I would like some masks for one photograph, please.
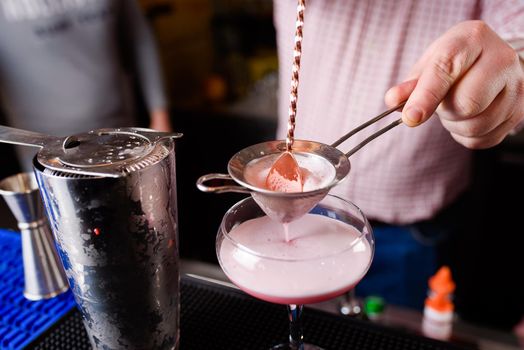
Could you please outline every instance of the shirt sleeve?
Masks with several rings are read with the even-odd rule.
[[[125,54],[129,54],[132,57],[127,57],[132,68],[136,73],[139,84],[147,107],[150,112],[156,109],[167,108],[167,104],[161,70],[156,43],[150,28],[136,0],[124,0],[122,3],[123,18],[121,24],[121,33],[125,42],[124,49]]]

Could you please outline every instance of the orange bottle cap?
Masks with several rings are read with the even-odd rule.
[[[429,279],[429,286],[431,290],[430,294],[425,301],[425,305],[437,311],[444,312],[451,312],[454,308],[451,298],[451,296],[455,289],[455,284],[452,278],[450,269],[446,266],[444,266],[439,269],[437,273]]]
[[[429,286],[431,290],[435,293],[450,294],[454,292],[455,288],[455,284],[452,278],[450,270],[448,266],[442,266],[437,272],[436,274],[429,279]]]

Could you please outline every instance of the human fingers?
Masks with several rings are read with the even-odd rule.
[[[437,107],[448,93],[456,81],[460,79],[481,55],[483,34],[478,34],[476,21],[462,22],[448,31],[433,44],[423,56],[424,58],[420,61],[422,66],[416,69],[420,71],[417,84],[404,107],[402,116],[403,122],[409,126],[416,126],[428,119],[435,111]]]
[[[409,80],[401,83],[391,88],[386,92],[385,97],[385,102],[387,106],[391,108],[398,105],[402,102],[407,100],[410,95],[415,88],[417,83],[417,79],[412,79],[414,80]]]
[[[508,103],[507,99],[512,99],[507,89],[503,89],[486,109],[480,113],[472,117],[462,118],[458,118],[451,116],[443,117],[444,113],[439,111],[439,116],[443,125],[450,133],[467,138],[480,138],[489,134],[508,119],[515,114],[515,109],[518,104]]]
[[[451,133],[451,135],[457,142],[470,149],[484,149],[492,147],[502,142],[509,132],[515,128],[521,118],[515,116],[508,119],[493,130],[486,134],[482,136],[474,137],[469,137],[462,135]]]
[[[485,26],[485,45],[481,55],[463,77],[456,82],[437,109],[437,113],[441,119],[456,120],[466,119],[475,117],[490,107],[497,97],[497,110],[492,110],[493,117],[502,123],[508,116],[502,112],[509,112],[511,106],[506,106],[505,111],[501,109],[504,103],[512,105],[518,103],[518,94],[519,84],[524,84],[524,72],[521,67],[517,53],[493,31]]]

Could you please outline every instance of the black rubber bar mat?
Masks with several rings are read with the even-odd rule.
[[[250,297],[238,290],[186,276],[181,279],[181,350],[218,350],[222,349],[233,350],[245,350],[268,349],[273,345],[286,341],[288,326],[287,315],[284,306],[266,303]],[[305,340],[326,349],[385,350],[457,350],[466,348],[417,336],[366,322],[334,315],[306,308],[303,315]],[[78,311],[75,308],[50,329],[31,344],[27,349],[73,349],[78,350],[91,349]]]

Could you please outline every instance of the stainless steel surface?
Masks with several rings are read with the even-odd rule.
[[[239,186],[231,176],[227,174],[215,173],[210,174],[204,175],[197,179],[197,187],[200,191],[204,192],[215,193],[224,193],[231,192],[242,193],[246,193],[250,194],[252,191],[242,186]]]
[[[42,148],[46,145],[53,147],[60,147],[63,139],[61,138],[39,133],[31,131],[20,129],[0,125],[0,142],[2,142],[20,145]]]
[[[358,132],[371,125],[404,106],[405,102],[384,112],[352,130],[336,141],[330,146],[318,142],[301,140],[293,140],[293,153],[313,154],[325,158],[334,168],[337,174],[327,186],[311,191],[292,193],[279,192],[257,187],[246,181],[244,172],[247,164],[253,160],[265,156],[285,152],[288,146],[287,141],[270,141],[250,146],[240,151],[231,158],[228,164],[228,175],[215,173],[202,176],[197,180],[197,187],[204,192],[222,193],[231,192],[250,193],[267,215],[281,222],[291,222],[306,213],[318,203],[328,192],[348,175],[350,170],[350,163],[348,158],[372,140],[403,122],[400,118],[374,133],[358,144],[346,154],[341,153],[336,147]],[[231,180],[235,181],[239,185],[234,185]]]
[[[368,137],[354,147],[348,152],[345,154],[348,158],[362,148],[367,144],[379,136],[399,125],[402,124],[402,119],[399,119],[389,124],[385,127],[379,130]]]
[[[0,192],[18,222],[18,227],[21,231],[24,274],[24,296],[30,300],[37,300],[50,298],[62,293],[68,289],[67,281],[61,264],[55,246],[45,215],[37,184],[33,174],[23,173],[8,177],[0,182]]]
[[[179,331],[179,276],[175,160],[175,145],[171,136],[161,133],[155,138],[148,135],[147,139],[134,133],[120,131],[115,132],[97,131],[78,138],[80,144],[73,158],[75,166],[86,172],[77,173],[57,170],[34,160],[35,172],[68,279],[80,310],[93,348],[100,349],[175,349],[178,343]],[[123,159],[111,157],[111,150],[120,147],[129,150]],[[96,176],[92,175],[98,169],[105,169]]]
[[[128,168],[129,163],[140,158],[145,164],[135,163],[134,166],[147,166],[147,157],[155,149],[154,144],[164,138],[179,139],[182,135],[178,133],[170,133],[158,132],[148,129],[138,128],[99,129],[64,137],[57,137],[19,129],[4,126],[0,126],[0,142],[4,142],[41,148],[37,156],[39,163],[50,169],[72,174],[117,177],[122,176],[127,172],[137,170]]]
[[[337,147],[351,137],[362,130],[375,123],[394,112],[405,106],[406,100],[400,104],[390,109],[385,111],[377,116],[372,118],[366,122],[353,129],[349,132],[341,137],[330,145],[333,147]],[[363,141],[355,146],[352,150],[348,152],[351,155],[375,138],[379,136],[393,127],[401,124],[403,119],[398,119],[389,125],[379,130]]]
[[[281,222],[290,222],[306,213],[325,197],[331,188],[344,179],[349,172],[350,168],[349,160],[342,152],[335,148],[324,144],[312,141],[294,140],[293,152],[297,153],[312,154],[319,156],[329,162],[335,171],[335,176],[328,185],[316,190],[292,193],[277,192],[254,186],[245,179],[244,171],[247,164],[251,161],[260,157],[283,152],[286,148],[286,141],[272,141],[260,143],[246,148],[235,154],[228,163],[228,170],[229,176],[225,174],[211,174],[200,177],[197,181],[197,187],[205,192],[214,192],[219,193],[231,190],[235,192],[246,192],[241,189],[247,189],[267,215]],[[228,176],[241,186],[223,185],[215,186],[211,180],[229,180]]]

